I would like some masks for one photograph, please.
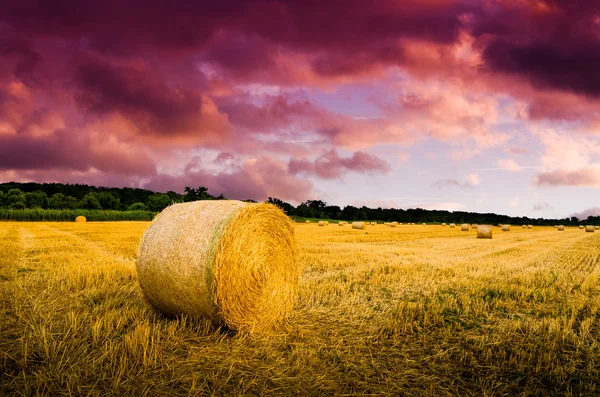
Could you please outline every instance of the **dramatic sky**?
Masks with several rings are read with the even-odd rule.
[[[239,199],[277,197],[296,204],[307,199],[321,199],[329,203],[405,208],[416,207],[550,217],[600,213],[600,52],[600,2],[593,0],[243,0],[169,1],[65,0],[47,1],[9,0],[0,2],[0,181],[65,182],[182,191],[185,186],[207,186],[211,193]]]

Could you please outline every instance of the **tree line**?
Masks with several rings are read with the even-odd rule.
[[[131,188],[113,188],[89,186],[84,184],[38,183],[21,183],[11,182],[0,184],[0,208],[8,210],[30,209],[81,210],[142,211],[159,212],[170,204],[200,200],[223,200],[227,198],[222,194],[218,196],[210,195],[206,187],[191,188],[187,187],[182,195],[173,191],[158,193],[147,189]],[[552,219],[521,217],[513,217],[492,213],[477,213],[460,211],[428,210],[419,208],[411,209],[391,209],[348,206],[342,207],[328,204],[321,200],[308,200],[296,206],[279,199],[269,197],[267,202],[277,205],[293,218],[303,219],[307,218],[352,221],[360,220],[383,221],[396,221],[406,223],[465,223],[555,225],[553,224],[576,225],[581,222],[576,218]],[[587,223],[600,225],[600,215],[587,218]]]

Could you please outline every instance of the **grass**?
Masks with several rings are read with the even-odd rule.
[[[138,287],[134,265],[135,249],[147,222],[99,223],[3,223],[0,231],[0,395],[362,395],[599,395],[600,387],[600,235],[569,228],[559,234],[554,228],[516,229],[502,233],[494,226],[494,240],[476,240],[476,233],[434,226],[368,227],[367,232],[345,228],[320,228],[315,224],[296,224],[303,272],[296,310],[285,326],[273,335],[250,337],[217,329],[203,319],[165,318],[148,307]]]
[[[151,211],[127,211],[105,210],[87,210],[83,209],[79,210],[63,209],[64,210],[48,209],[24,209],[20,210],[8,209],[0,209],[0,220],[34,222],[42,221],[59,222],[73,222],[77,216],[81,215],[86,217],[87,221],[151,221],[156,213]]]

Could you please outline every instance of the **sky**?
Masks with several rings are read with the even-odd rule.
[[[77,183],[183,192],[184,186],[207,186],[210,193],[236,199],[276,197],[294,204],[318,198],[333,205],[460,210],[535,217],[600,216],[600,3],[596,1],[550,0],[244,0],[168,1],[64,0],[52,1],[9,0],[0,2],[0,182],[17,181]]]

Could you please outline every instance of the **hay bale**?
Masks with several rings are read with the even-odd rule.
[[[595,226],[595,230],[600,230],[600,226]]]
[[[366,229],[367,223],[365,222],[353,222],[352,224],[352,228],[355,229]]]
[[[477,229],[478,225],[479,224],[473,224],[472,223],[471,228],[476,229]]]
[[[522,225],[522,228],[525,229],[527,228],[527,225]]]
[[[585,230],[585,231],[589,233],[589,232],[593,233],[594,231],[594,226],[590,225],[586,225]]]
[[[450,223],[449,227],[451,228],[455,228],[456,225],[454,223]]]
[[[373,226],[377,225],[377,222],[371,222],[370,225]]]
[[[477,232],[477,238],[480,239],[492,239],[492,226],[490,225],[478,225]]]
[[[558,228],[560,226],[558,225],[554,225],[554,228]]]
[[[584,229],[584,226],[583,225],[579,225],[579,229]]]
[[[564,231],[564,225],[557,225],[557,230],[560,231]]]
[[[324,221],[319,221],[318,224],[318,226],[324,226],[328,225],[328,222]]]
[[[510,231],[510,225],[506,224],[504,226],[503,224],[501,230],[504,232]]]
[[[441,227],[442,226],[445,227],[446,225],[446,223],[442,223]]]
[[[136,267],[141,288],[149,302],[160,311],[168,315],[185,315],[206,317],[221,325],[225,324],[232,329],[256,333],[271,328],[287,316],[292,309],[298,287],[300,269],[293,225],[283,211],[274,205],[265,203],[255,204],[231,200],[203,200],[169,206],[157,216],[145,232],[139,246]]]
[[[306,220],[305,223],[310,223],[310,220]]]
[[[527,224],[527,229],[533,229],[533,225],[529,224],[528,226]]]
[[[75,222],[87,222],[87,220],[85,216],[81,216],[81,215],[76,217]]]
[[[426,223],[422,223],[423,226],[426,226]]]
[[[467,231],[467,233],[470,229],[470,225],[465,223],[461,225],[461,231]]]

